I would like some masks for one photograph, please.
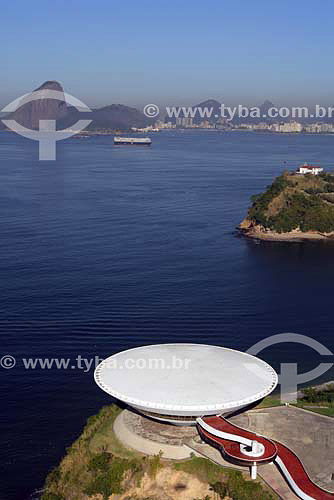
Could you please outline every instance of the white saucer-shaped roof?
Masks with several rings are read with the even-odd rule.
[[[276,372],[264,361],[246,353],[222,347],[198,344],[179,344],[150,345],[124,351],[111,356],[98,365],[95,371],[95,380],[99,387],[112,396],[140,410],[158,414],[181,416],[197,416],[230,412],[259,400],[271,393],[275,389],[278,380]]]

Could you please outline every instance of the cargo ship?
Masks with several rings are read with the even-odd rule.
[[[152,142],[150,138],[146,137],[147,138],[141,138],[121,137],[114,137],[114,144],[117,145],[151,145]]]

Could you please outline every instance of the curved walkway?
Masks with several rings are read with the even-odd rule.
[[[275,462],[296,494],[305,500],[334,500],[334,494],[324,490],[315,484],[309,477],[298,457],[287,447],[276,441],[278,452]]]
[[[334,500],[334,494],[324,490],[312,482],[298,457],[288,448],[277,441],[271,440],[250,431],[241,428],[229,422],[223,416],[215,416],[197,420],[200,433],[210,443],[223,449],[224,453],[230,458],[249,465],[255,462],[259,464],[272,461],[277,465],[292,489],[298,496],[304,500]],[[250,447],[254,441],[262,444],[265,448],[264,453],[259,457],[247,457],[240,451],[240,443]]]
[[[231,458],[246,465],[253,465],[255,461],[257,464],[272,462],[275,458],[277,454],[277,448],[273,441],[254,433],[243,429],[229,422],[222,417],[218,417],[214,416],[196,420],[200,429],[200,433],[208,440],[223,448],[226,455]],[[248,456],[241,452],[240,448],[240,444],[250,447],[252,447],[254,441],[264,446],[264,454],[258,457]]]
[[[163,453],[163,458],[177,460],[182,460],[190,457],[192,450],[182,445],[176,445],[155,441],[142,436],[134,431],[126,422],[125,419],[127,410],[123,410],[117,417],[114,423],[113,428],[115,435],[127,448],[135,450],[148,455],[157,455],[161,450]]]

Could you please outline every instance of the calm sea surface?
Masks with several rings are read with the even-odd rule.
[[[38,162],[37,143],[8,133],[0,133],[0,304],[1,355],[10,354],[16,358],[16,366],[10,370],[0,369],[1,411],[0,500],[27,500],[42,484],[49,469],[58,463],[66,449],[80,433],[87,418],[110,400],[93,382],[93,370],[25,370],[21,358],[69,358],[98,356],[103,357],[124,349],[150,343],[181,342],[209,343],[245,350],[258,341],[275,333],[292,332],[312,336],[334,351],[333,316],[334,246],[326,244],[258,244],[238,236],[233,230],[246,213],[250,196],[261,191],[285,168],[294,168],[304,161],[316,162],[327,168],[334,168],[334,136],[275,135],[251,133],[187,132],[164,132],[154,135],[152,148],[113,147],[110,136],[59,142],[57,162]],[[262,357],[279,369],[279,363],[299,361],[299,372],[314,368],[322,360],[313,350],[290,344],[283,344],[262,353]],[[334,378],[330,371],[325,378]]]

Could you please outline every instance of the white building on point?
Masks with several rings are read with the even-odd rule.
[[[103,361],[95,370],[95,381],[100,388],[110,395],[145,415],[156,420],[181,425],[195,425],[198,417],[221,414],[227,414],[237,411],[263,399],[275,389],[278,379],[275,371],[264,361],[249,354],[222,347],[198,344],[178,344],[151,345],[139,347],[115,354]],[[181,361],[181,365],[175,365],[176,360]]]
[[[297,171],[298,174],[305,174],[318,175],[324,171],[324,169],[318,166],[313,166],[309,165],[306,163],[303,164],[305,165],[301,165]]]

